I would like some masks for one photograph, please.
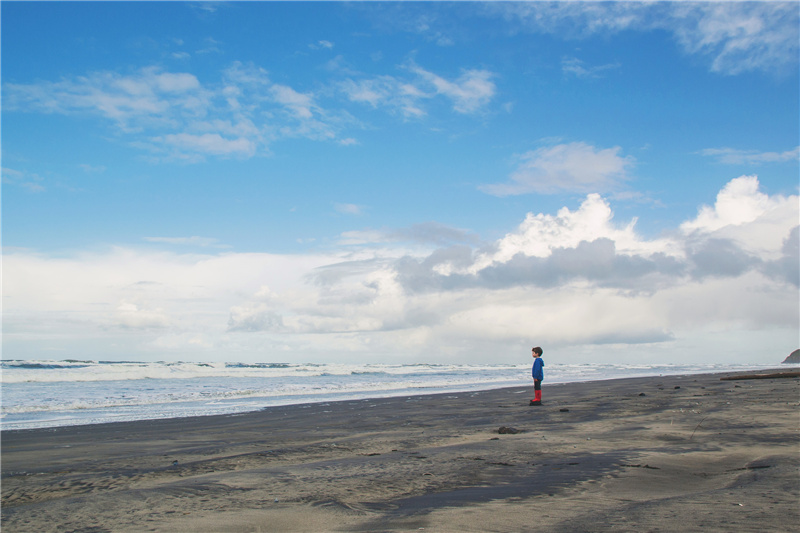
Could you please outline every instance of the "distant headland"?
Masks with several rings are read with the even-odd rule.
[[[798,349],[794,351],[781,363],[784,364],[800,364],[800,349]]]

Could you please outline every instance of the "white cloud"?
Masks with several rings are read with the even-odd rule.
[[[717,148],[705,149],[700,152],[702,155],[716,158],[720,162],[726,164],[739,164],[756,165],[766,163],[793,161],[800,159],[800,145],[796,148],[782,152],[761,152],[753,150],[740,150],[729,148]]]
[[[87,173],[102,173],[106,171],[106,167],[102,165],[97,165],[81,164],[78,166]]]
[[[681,46],[689,53],[706,55],[712,58],[711,71],[734,74],[755,70],[779,70],[796,63],[800,36],[797,4],[792,2],[710,2],[706,3],[673,3],[673,22],[668,24],[674,32]]]
[[[44,180],[39,174],[3,167],[1,171],[2,173],[2,184],[20,187],[32,193],[39,193],[47,191],[43,184]]]
[[[454,110],[460,113],[474,113],[489,103],[495,94],[496,90],[495,84],[491,81],[494,76],[491,72],[484,70],[472,69],[464,71],[458,79],[451,81],[446,79],[413,64],[409,69],[435,88],[435,92],[452,100]]]
[[[217,133],[209,133],[198,135],[185,133],[171,134],[160,137],[155,137],[150,140],[157,145],[165,145],[175,149],[177,154],[187,153],[192,154],[203,154],[227,156],[234,155],[247,157],[256,154],[256,145],[253,140],[242,137],[231,139],[225,138]]]
[[[395,97],[400,91],[400,83],[394,78],[390,76],[381,76],[371,79],[364,79],[356,81],[349,79],[344,81],[340,84],[340,88],[352,102],[356,102],[367,103],[375,107]]]
[[[219,247],[220,245],[218,240],[214,238],[195,236],[189,237],[145,237],[144,240],[148,242],[176,245],[201,246],[201,247],[214,246]]]
[[[300,92],[285,84],[272,84],[265,69],[236,62],[222,73],[221,83],[203,85],[193,74],[182,72],[167,72],[155,67],[144,68],[133,74],[123,75],[113,72],[99,72],[81,77],[68,78],[58,82],[43,82],[32,84],[5,84],[4,89],[4,105],[6,110],[70,114],[97,114],[110,120],[131,139],[130,144],[170,158],[202,162],[207,156],[226,157],[251,157],[258,153],[269,153],[268,143],[278,135],[323,140],[335,139],[340,128],[314,101],[314,94]]]
[[[346,231],[341,234],[338,243],[341,245],[348,246],[368,244],[383,243],[389,242],[390,240],[383,231],[373,230],[355,230],[351,231]]]
[[[219,80],[203,83],[193,74],[186,72],[170,72],[158,67],[146,67],[129,74],[108,71],[94,72],[84,76],[67,77],[58,82],[6,83],[3,88],[4,112],[33,112],[100,116],[108,120],[135,147],[150,150],[156,157],[201,163],[207,157],[252,157],[257,154],[269,154],[269,143],[281,138],[301,138],[318,141],[332,141],[342,146],[359,144],[353,137],[340,136],[347,126],[362,126],[360,121],[334,101],[330,109],[321,105],[320,99],[342,94],[350,101],[388,110],[409,119],[420,119],[428,114],[423,103],[439,96],[449,99],[456,113],[467,114],[479,112],[491,101],[496,91],[491,71],[468,69],[453,81],[414,65],[407,79],[385,75],[346,80],[337,84],[338,91],[304,91],[284,83],[274,83],[266,70],[251,63],[235,62],[222,71]]]
[[[336,211],[343,214],[354,215],[362,215],[362,207],[355,204],[351,204],[335,203],[334,207]]]
[[[116,308],[115,317],[115,324],[119,327],[138,330],[157,329],[166,328],[170,326],[172,321],[161,308],[151,309],[141,309],[137,304],[122,300]]]
[[[365,230],[346,231],[341,234],[338,243],[343,246],[352,246],[399,243],[398,247],[384,249],[392,253],[405,253],[418,254],[421,250],[430,251],[434,247],[458,244],[479,244],[479,238],[475,234],[463,229],[450,227],[436,222],[426,222],[412,225],[406,228],[378,230],[371,229]]]
[[[161,73],[154,76],[156,86],[162,91],[169,92],[179,93],[196,90],[200,88],[200,83],[194,75],[187,73]]]
[[[112,72],[96,72],[86,76],[54,82],[42,82],[34,84],[5,84],[6,107],[11,110],[31,110],[52,113],[63,113],[96,112],[114,121],[125,130],[141,127],[145,122],[164,121],[171,110],[190,111],[200,102],[207,104],[208,94],[201,90],[199,82],[194,75],[187,73],[165,73],[154,67],[140,69],[136,74],[125,76]]]
[[[711,232],[730,225],[741,225],[755,220],[771,207],[773,201],[767,195],[759,192],[759,185],[757,176],[742,176],[731,181],[720,191],[713,207],[705,205],[700,208],[697,218],[682,224],[681,229],[685,232],[699,231],[704,232]]]
[[[518,254],[533,257],[549,257],[555,249],[575,248],[582,242],[592,242],[604,238],[614,241],[617,252],[638,255],[648,255],[659,252],[670,255],[680,254],[678,247],[666,240],[643,241],[635,232],[636,219],[620,227],[613,224],[613,213],[610,204],[598,194],[590,194],[575,212],[565,207],[559,210],[556,215],[529,213],[523,222],[515,231],[508,234],[498,241],[491,253],[480,254],[474,266],[475,271],[495,263],[506,263]]]
[[[600,74],[608,70],[620,68],[621,64],[617,63],[593,66],[587,66],[582,60],[575,58],[564,58],[562,61],[562,73],[569,75],[573,75],[579,78],[595,78],[600,77]]]
[[[698,211],[697,217],[680,225],[681,231],[691,237],[697,237],[732,241],[746,251],[765,259],[778,259],[783,253],[781,248],[790,231],[798,225],[798,196],[785,197],[781,195],[769,196],[760,192],[758,178],[754,176],[741,176],[728,183],[718,194],[714,206],[702,205]]]
[[[585,192],[606,192],[618,188],[627,178],[628,169],[634,164],[634,158],[630,156],[620,156],[621,147],[603,149],[581,142],[575,142],[536,149],[519,156],[520,164],[510,176],[510,183],[483,186],[480,190],[498,196],[505,196],[532,193],[552,193],[564,191]]]
[[[192,359],[199,347],[227,360],[350,360],[380,356],[384,362],[410,360],[476,362],[516,360],[533,338],[561,361],[581,362],[596,356],[597,345],[612,345],[616,360],[660,362],[668,352],[670,361],[779,362],[797,341],[800,231],[798,197],[769,196],[760,191],[755,177],[734,178],[720,193],[714,207],[701,207],[698,217],[660,239],[646,239],[636,232],[635,220],[615,224],[611,203],[591,193],[577,209],[562,208],[557,214],[530,213],[518,227],[496,242],[480,244],[469,232],[430,223],[406,229],[344,235],[362,243],[319,255],[277,255],[257,253],[180,254],[150,250],[119,248],[71,257],[51,257],[14,249],[4,255],[4,356],[31,357],[65,346],[79,346],[83,357],[140,357]]]
[[[708,57],[711,71],[732,75],[753,71],[778,72],[796,68],[800,27],[796,2],[514,2],[486,6],[487,11],[512,19],[518,19],[528,30],[545,33],[551,33],[578,38],[598,34],[606,35],[626,30],[650,31],[663,30],[672,34],[677,43],[685,53]]]
[[[399,114],[408,119],[418,119],[428,115],[422,107],[422,100],[429,98],[423,91],[408,83],[391,76],[384,75],[372,78],[356,80],[348,79],[339,84],[339,88],[351,102],[367,104],[374,109],[380,107],[387,108],[390,112]]]
[[[314,49],[312,50],[325,49],[331,49],[334,47],[334,43],[330,41],[325,40],[321,40],[316,43],[309,44],[309,48]]]
[[[271,89],[275,101],[289,109],[295,115],[301,119],[310,119],[313,115],[312,111],[313,103],[312,95],[300,93],[287,86],[274,84]]]
[[[268,73],[264,68],[255,66],[253,63],[247,64],[236,61],[228,68],[223,71],[223,77],[229,86],[238,91],[241,86],[243,91],[245,88],[269,86],[270,84]]]
[[[492,79],[495,75],[487,70],[472,69],[464,70],[456,80],[450,80],[411,63],[406,69],[417,76],[413,79],[384,75],[359,79],[348,78],[339,84],[339,90],[343,92],[350,101],[369,104],[372,108],[385,107],[407,118],[418,118],[428,115],[422,104],[440,95],[451,101],[454,112],[465,114],[472,114],[480,111],[488,105],[496,94],[496,87]]]

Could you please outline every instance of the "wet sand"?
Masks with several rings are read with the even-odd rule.
[[[436,531],[798,531],[800,508],[800,378],[721,381],[729,373],[628,379],[563,385],[543,384],[544,406],[528,406],[533,387],[270,408],[245,414],[2,432],[2,527],[4,532],[141,532]]]

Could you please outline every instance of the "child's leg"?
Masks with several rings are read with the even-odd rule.
[[[539,402],[541,402],[542,397],[541,384],[541,380],[534,380],[534,382],[535,396],[534,401]]]

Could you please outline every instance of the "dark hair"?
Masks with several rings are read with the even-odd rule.
[[[540,356],[543,354],[543,351],[541,347],[535,347],[531,350]]]

